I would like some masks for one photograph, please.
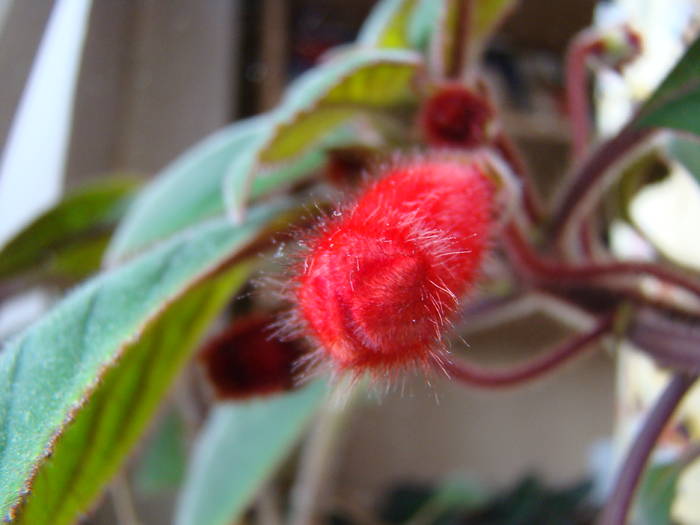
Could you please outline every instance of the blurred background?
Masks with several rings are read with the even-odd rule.
[[[225,124],[275,106],[287,82],[312,65],[326,49],[353,39],[373,0],[94,0],[85,23],[85,40],[66,136],[63,186],[70,187],[119,171],[148,177],[160,170],[186,148]],[[499,392],[466,391],[437,377],[428,387],[422,378],[409,378],[405,390],[361,401],[351,420],[336,461],[333,485],[328,488],[329,506],[359,515],[370,514],[388,492],[403,483],[418,486],[454,479],[472,480],[485,489],[506,489],[528,474],[556,487],[571,486],[590,476],[594,445],[612,433],[614,402],[614,361],[605,353],[596,353],[553,377],[523,389]],[[563,112],[562,60],[569,38],[592,22],[594,0],[524,0],[490,45],[485,64],[503,104],[505,124],[531,163],[545,194],[553,177],[560,176],[568,158],[568,131]],[[45,0],[0,0],[0,145],[6,143],[54,4]],[[495,332],[482,332],[468,337],[470,355],[485,363],[513,362],[533,348],[552,343],[567,335],[565,329],[543,319],[527,319]],[[166,491],[136,500],[144,523],[168,523],[173,493]],[[112,510],[107,504],[89,523],[110,523]]]

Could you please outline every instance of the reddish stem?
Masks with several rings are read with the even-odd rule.
[[[574,158],[582,157],[588,146],[591,130],[590,109],[588,101],[588,82],[587,67],[589,56],[601,50],[600,36],[591,30],[587,30],[578,34],[572,41],[566,54],[566,86],[567,108],[571,126],[573,154]]]
[[[553,215],[553,219],[550,227],[553,241],[560,246],[568,244],[569,239],[575,236],[579,230],[578,226],[582,218],[586,216],[595,207],[604,191],[614,180],[618,173],[611,169],[644,140],[655,132],[651,128],[638,129],[633,121],[620,131],[618,135],[602,144],[577,167],[572,176],[570,182],[559,200]]]
[[[639,348],[654,358],[660,366],[688,372],[700,371],[700,354],[698,350],[700,346],[700,328],[692,320],[675,317],[664,316],[650,308],[640,308],[630,322],[627,331],[627,338]]]
[[[449,59],[450,63],[447,66],[446,77],[458,80],[463,75],[464,62],[468,52],[469,34],[469,27],[472,14],[472,0],[458,0],[457,10],[456,31]]]
[[[562,364],[579,355],[611,330],[613,325],[613,316],[609,315],[601,318],[592,330],[584,334],[579,335],[567,341],[553,350],[528,362],[503,370],[489,370],[462,362],[447,362],[444,367],[449,376],[467,385],[485,388],[499,388],[515,386],[538,378]]]
[[[573,266],[549,260],[543,258],[533,250],[515,225],[511,223],[506,230],[506,236],[511,255],[517,259],[518,267],[525,268],[535,280],[543,284],[572,286],[595,285],[597,280],[607,278],[633,277],[637,278],[647,276],[653,277],[661,283],[679,288],[700,299],[700,284],[694,280],[652,263],[626,262],[600,263],[581,266]]]
[[[624,525],[637,487],[650,456],[661,433],[668,423],[681,400],[698,377],[694,375],[689,375],[682,373],[676,373],[672,378],[648,415],[625,459],[624,463],[617,477],[614,490],[605,507],[599,521],[599,525]]]
[[[544,211],[542,202],[531,176],[528,171],[526,163],[517,147],[505,132],[500,131],[493,140],[493,146],[498,152],[514,173],[522,183],[523,204],[525,213],[527,217],[532,224],[540,224],[544,217]]]

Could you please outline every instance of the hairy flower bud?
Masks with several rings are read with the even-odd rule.
[[[494,185],[484,164],[474,155],[428,155],[405,160],[385,169],[380,179],[369,187],[354,204],[336,213],[309,244],[310,248],[297,275],[295,292],[298,314],[307,335],[317,343],[320,355],[331,362],[336,371],[367,372],[379,375],[409,366],[426,366],[440,359],[443,351],[442,338],[458,311],[461,300],[474,284],[489,241]]]

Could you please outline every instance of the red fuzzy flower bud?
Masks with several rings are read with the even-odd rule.
[[[291,389],[295,384],[293,371],[295,363],[301,355],[301,350],[298,344],[291,342],[283,342],[270,336],[268,329],[272,319],[262,316],[257,316],[235,321],[223,332],[206,343],[199,358],[218,399],[245,399],[253,396],[266,395]]]
[[[366,371],[379,375],[409,366],[424,365],[440,360],[443,351],[442,338],[459,309],[460,301],[473,286],[489,241],[494,184],[487,174],[487,167],[473,156],[421,156],[385,168],[382,178],[370,186],[355,204],[335,214],[312,242],[296,280],[296,298],[298,314],[307,334],[318,344],[320,355],[331,362],[335,370],[359,374]]]
[[[462,85],[457,83],[442,85],[424,102],[419,115],[419,123],[425,140],[429,145],[464,148],[469,148],[485,144],[490,140],[489,129],[493,122],[494,112],[489,102],[482,96]]]

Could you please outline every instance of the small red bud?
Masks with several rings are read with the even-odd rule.
[[[292,389],[295,383],[293,370],[294,364],[302,354],[299,345],[292,342],[283,342],[271,336],[268,329],[272,321],[269,317],[256,316],[235,321],[224,331],[207,342],[200,354],[199,358],[218,399],[243,399],[255,396],[271,394]]]
[[[373,152],[367,148],[355,147],[333,149],[328,152],[328,160],[324,172],[325,177],[334,185],[343,188],[355,185],[360,181],[365,171],[372,162]]]
[[[481,145],[489,141],[489,127],[493,121],[494,111],[487,99],[477,93],[458,83],[451,83],[439,87],[424,103],[420,112],[419,121],[426,143],[435,146],[469,148]]]
[[[458,311],[461,300],[474,284],[489,241],[494,185],[484,164],[475,156],[430,155],[406,160],[383,170],[382,178],[371,185],[357,201],[325,224],[315,239],[307,243],[310,247],[296,278],[297,313],[307,335],[319,345],[318,355],[331,363],[336,371],[349,371],[357,375],[366,371],[379,375],[411,366],[427,366],[442,359],[443,349],[442,338]]]

